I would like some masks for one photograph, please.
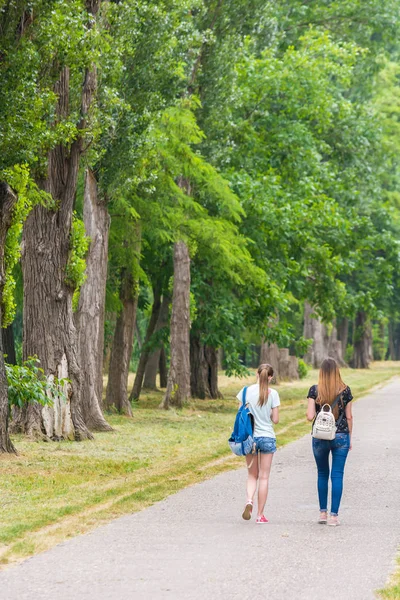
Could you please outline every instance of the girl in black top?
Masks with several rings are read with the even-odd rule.
[[[340,399],[333,409],[337,427],[335,439],[330,441],[312,438],[313,451],[318,471],[318,491],[320,510],[319,523],[335,526],[339,524],[338,514],[343,488],[343,482],[344,468],[348,453],[351,448],[351,437],[353,424],[351,402],[353,398],[350,388],[342,381],[339,369],[336,362],[333,358],[327,358],[322,363],[320,368],[318,385],[312,385],[308,393],[307,419],[312,422],[324,404],[332,405],[339,394]],[[330,517],[328,521],[327,504],[329,475],[331,476],[332,488],[332,496]],[[332,467],[330,472],[329,457],[332,453]]]

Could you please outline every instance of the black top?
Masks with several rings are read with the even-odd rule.
[[[343,392],[340,399],[338,403],[339,410],[338,419],[336,420],[336,424],[343,413],[341,420],[337,429],[337,433],[349,433],[349,429],[347,419],[345,413],[345,407],[353,398],[350,388],[347,386]],[[310,387],[307,397],[316,400],[318,395],[318,389],[316,384]],[[315,401],[315,407],[317,415],[320,411],[322,407]]]

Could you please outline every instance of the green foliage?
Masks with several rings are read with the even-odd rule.
[[[304,360],[300,358],[299,360],[298,358],[298,371],[300,379],[304,379],[307,375],[309,371],[310,367],[306,364]]]
[[[37,357],[30,357],[20,365],[11,365],[6,363],[6,372],[8,384],[8,392],[9,406],[15,406],[21,408],[31,403],[37,403],[43,406],[51,406],[55,398],[60,398],[66,402],[66,397],[64,389],[69,380],[46,377],[44,371],[40,367],[40,362]]]
[[[65,281],[67,285],[74,289],[73,302],[73,309],[76,310],[78,306],[80,289],[86,278],[85,269],[86,271],[86,264],[85,257],[88,251],[91,239],[85,234],[85,227],[83,221],[76,216],[74,212],[72,223],[70,242],[70,248],[68,261],[66,269],[66,276]]]
[[[5,181],[12,189],[16,193],[17,201],[15,204],[12,219],[12,223],[7,233],[4,255],[5,275],[5,281],[3,291],[2,322],[1,327],[7,327],[14,319],[16,307],[15,298],[15,279],[13,275],[13,270],[20,258],[21,252],[20,246],[23,226],[30,212],[35,205],[39,203],[48,205],[52,202],[50,196],[43,191],[39,189],[31,177],[27,165],[15,165],[11,168],[3,169],[0,173],[0,181]]]
[[[354,346],[351,344],[349,344],[346,349],[344,358],[347,364],[351,364],[354,354]]]

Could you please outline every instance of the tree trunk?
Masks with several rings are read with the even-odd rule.
[[[17,363],[16,359],[15,342],[14,337],[13,326],[11,323],[8,327],[2,328],[2,332],[3,350],[6,360],[8,364],[16,365]]]
[[[207,371],[207,394],[210,398],[215,399],[223,397],[218,388],[218,351],[216,348],[209,346],[204,346],[204,355],[206,363]]]
[[[0,327],[2,322],[2,311],[3,292],[5,281],[5,272],[4,257],[7,232],[11,225],[13,212],[17,200],[16,196],[7,184],[0,182]],[[2,336],[0,336],[0,453],[17,453],[13,445],[9,436],[8,427],[9,416],[8,393],[8,385],[6,375],[4,360]]]
[[[263,341],[262,341],[261,345],[260,354],[260,364],[270,364],[274,371],[274,377],[273,382],[278,383],[280,378],[279,363],[279,358],[280,354],[277,344],[269,344]]]
[[[143,385],[144,389],[156,389],[156,380],[157,372],[160,371],[160,387],[167,387],[167,382],[166,363],[164,346],[162,342],[158,341],[158,346],[150,355],[147,361]],[[168,325],[169,308],[170,300],[170,296],[164,294],[161,305],[158,319],[154,333],[155,335]]]
[[[96,179],[91,170],[87,169],[85,175],[84,207],[83,212],[86,234],[91,240],[89,251],[86,260],[86,279],[80,291],[79,305],[76,317],[79,341],[80,359],[82,378],[82,388],[81,392],[83,417],[87,426],[94,431],[109,431],[113,429],[106,421],[102,413],[104,335],[105,297],[107,272],[108,239],[110,219],[105,202],[99,199]]]
[[[368,368],[370,362],[372,333],[371,335],[371,326],[366,314],[364,311],[359,311],[356,316],[354,338],[354,354],[352,364],[353,368]]]
[[[222,397],[218,389],[218,350],[202,343],[199,335],[191,332],[190,337],[190,356],[191,376],[190,380],[191,386],[191,396],[199,399],[212,398],[214,399]]]
[[[393,321],[391,320],[388,325],[389,345],[389,355],[391,360],[397,360],[396,355],[394,336],[395,326]]]
[[[315,368],[319,368],[323,360],[328,357],[334,358],[340,366],[346,366],[343,356],[342,347],[342,342],[337,339],[337,331],[334,325],[329,334],[328,329],[322,322],[321,319],[312,317],[313,310],[310,304],[306,301],[304,313],[304,325],[303,334],[305,338],[312,339],[313,341],[304,358],[306,362],[310,364]]]
[[[70,380],[68,403],[56,402],[53,408],[46,408],[44,424],[48,436],[54,438],[70,437],[74,433],[77,440],[93,437],[84,423],[80,401],[81,383],[77,335],[73,320],[72,299],[74,288],[67,283],[66,276],[70,247],[70,238],[82,141],[77,138],[70,147],[59,145],[49,153],[47,176],[39,185],[52,196],[56,204],[53,210],[37,205],[30,214],[24,227],[22,260],[24,284],[24,330],[23,353],[25,360],[28,356],[37,355],[47,376],[65,377]],[[69,69],[65,67],[56,86],[58,98],[57,116],[61,119],[69,115]],[[87,113],[93,92],[91,74],[87,70],[82,96],[82,115]],[[32,413],[27,419],[30,429],[27,433],[42,432],[39,420],[40,410],[34,405],[27,410]]]
[[[117,320],[111,352],[108,382],[105,403],[108,408],[113,406],[121,413],[132,417],[132,411],[127,392],[130,359],[131,359],[134,335],[138,296],[138,282],[134,280],[131,274],[125,273],[121,285],[120,300],[121,298],[122,308]]]
[[[184,401],[190,397],[190,341],[189,337],[190,329],[190,260],[188,247],[184,241],[174,243],[174,279],[171,324],[171,342],[170,347],[171,357],[167,388],[162,407],[166,409],[171,405],[181,407]]]
[[[205,348],[200,339],[200,335],[191,332],[190,337],[190,357],[191,377],[190,375],[191,393],[192,397],[202,399],[206,398],[208,383],[207,381],[208,377],[208,369],[204,352]]]
[[[151,353],[147,361],[146,365],[144,378],[143,383],[143,388],[149,390],[157,390],[157,373],[159,372],[159,368],[161,352],[161,348],[157,348],[156,350]]]
[[[348,343],[349,325],[349,320],[348,318],[344,318],[339,321],[339,322],[337,326],[338,334],[338,339],[340,340],[342,348],[342,353],[343,359],[346,355],[346,352]]]
[[[150,355],[150,351],[149,344],[155,330],[161,309],[161,289],[156,285],[153,289],[153,297],[154,297],[151,314],[146,333],[144,344],[142,349],[133,387],[129,399],[130,402],[139,398],[142,387],[143,379],[147,362]]]
[[[160,349],[159,366],[160,384],[160,388],[166,388],[168,383],[168,377],[167,360],[166,351],[164,345],[162,345]]]

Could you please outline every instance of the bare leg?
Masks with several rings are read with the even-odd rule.
[[[253,501],[257,486],[258,472],[258,458],[257,454],[255,455],[250,454],[246,456],[246,462],[248,466],[253,459],[253,462],[250,468],[248,468],[247,489],[247,500]]]
[[[263,515],[265,505],[267,500],[268,492],[268,485],[271,466],[273,457],[273,453],[260,453],[259,477],[258,500],[258,515],[259,517]]]

